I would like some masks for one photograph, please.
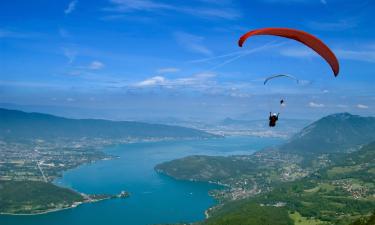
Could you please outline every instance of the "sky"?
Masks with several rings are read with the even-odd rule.
[[[102,118],[118,120],[139,120],[166,118],[219,120],[228,117],[252,120],[267,117],[268,111],[279,111],[288,118],[317,118],[331,113],[346,112],[362,115],[375,115],[375,16],[375,2],[370,0],[254,0],[250,1],[222,0],[161,1],[153,0],[29,0],[2,0],[0,4],[0,106],[17,108],[79,118]],[[279,37],[259,36],[249,39],[241,49],[237,44],[239,37],[247,31],[265,27],[287,27],[306,31],[320,38],[334,51],[340,61],[340,75],[335,78],[328,64],[314,52],[298,42]],[[275,74],[289,74],[300,79],[299,83],[286,79],[276,80],[265,86],[263,82],[265,78]],[[280,107],[279,100],[284,99],[286,103],[285,107]]]

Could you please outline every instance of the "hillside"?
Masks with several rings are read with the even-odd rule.
[[[270,206],[261,206],[255,203],[250,203],[250,204],[245,201],[230,202],[226,207],[219,210],[207,220],[203,223],[209,225],[246,225],[251,224],[262,225],[266,225],[270,224],[275,225],[293,225],[293,219],[289,218],[288,211],[283,208]]]
[[[4,109],[0,109],[0,136],[4,138],[40,138],[44,139],[61,138],[73,138],[77,139],[85,137],[88,138],[203,138],[212,137],[212,135],[202,131],[194,129],[175,126],[171,126],[138,122],[119,121],[115,121],[91,119],[71,119],[38,113],[26,113],[21,111]]]
[[[369,215],[375,209],[375,143],[371,143],[363,147],[357,152],[347,154],[340,159],[336,159],[335,164],[316,172],[310,176],[292,182],[280,183],[274,186],[272,191],[239,201],[235,201],[227,203],[210,213],[212,216],[201,224],[232,224],[251,225],[268,224],[251,221],[247,219],[250,211],[258,211],[257,218],[272,217],[275,215],[269,215],[267,211],[260,210],[266,206],[278,210],[277,215],[284,215],[289,212],[289,217],[293,219],[295,224],[302,224],[347,225],[354,221],[359,217]],[[351,225],[373,224],[374,216],[361,219]],[[285,223],[289,220],[283,219]]]
[[[367,218],[365,217],[361,218],[350,224],[351,225],[374,225],[375,223],[375,210],[372,215]]]
[[[155,170],[162,173],[180,180],[193,180],[198,181],[219,183],[234,188],[231,192],[227,193],[220,197],[228,198],[232,200],[246,197],[258,193],[267,191],[273,183],[292,180],[305,176],[310,172],[301,168],[297,165],[301,160],[299,157],[291,154],[275,152],[267,152],[267,154],[241,155],[227,156],[206,156],[202,155],[190,156],[162,163],[155,166]]]
[[[25,214],[32,213],[45,212],[49,210],[54,210],[60,208],[66,208],[77,202],[82,202],[84,199],[81,194],[66,188],[58,187],[53,184],[36,181],[0,181],[0,212],[3,213]]]
[[[301,153],[326,153],[345,152],[359,148],[360,146],[375,140],[375,117],[364,117],[348,114],[350,113],[340,113],[327,116],[311,124],[303,129],[280,148],[283,151]]]

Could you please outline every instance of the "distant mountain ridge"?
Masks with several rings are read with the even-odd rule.
[[[287,143],[280,147],[281,151],[296,152],[326,153],[343,152],[357,149],[361,146],[375,140],[375,117],[363,117],[346,113],[340,113],[327,116],[307,126],[300,132],[291,138]]]
[[[0,137],[7,138],[81,138],[85,137],[90,138],[169,138],[204,138],[213,137],[213,135],[200,130],[182,127],[156,124],[152,124],[140,122],[122,121],[114,121],[94,119],[72,119],[39,113],[28,113],[21,111],[0,108]]]

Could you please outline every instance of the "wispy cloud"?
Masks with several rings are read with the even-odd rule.
[[[375,49],[370,47],[371,46],[359,46],[361,47],[354,48],[354,47],[350,49],[350,48],[345,49],[343,48],[334,48],[333,51],[337,56],[339,59],[351,60],[367,62],[375,62]],[[280,54],[284,56],[299,58],[303,57],[308,58],[315,57],[319,57],[319,55],[312,50],[307,47],[288,47],[280,50]]]
[[[350,18],[352,19],[342,19],[337,21],[331,22],[326,22],[328,21],[321,22],[313,21],[308,23],[308,26],[313,29],[325,31],[341,31],[351,29],[358,26],[358,22],[356,19]]]
[[[229,8],[224,9],[216,8],[181,8],[181,10],[180,11],[185,13],[201,17],[211,18],[215,18],[232,20],[237,19],[240,17],[240,13],[233,9]]]
[[[312,50],[306,47],[287,47],[289,48],[284,48],[280,50],[280,54],[284,56],[295,57],[299,57],[297,58],[304,57],[312,57],[316,55],[316,53]]]
[[[201,6],[194,7],[189,6],[181,4],[175,5],[168,3],[159,1],[149,0],[110,0],[111,6],[104,9],[108,11],[120,13],[136,11],[160,12],[163,11],[173,11],[178,13],[182,13],[200,17],[212,18],[227,19],[236,19],[240,17],[240,13],[235,9],[231,6],[230,2],[221,2],[223,3],[218,5],[216,1],[200,1],[206,5],[202,6],[197,1],[197,4]]]
[[[276,43],[276,44],[272,42],[273,43],[269,43],[256,48],[245,51],[242,51],[242,53],[235,56],[226,60],[225,61],[218,64],[217,64],[210,69],[210,71],[213,70],[215,70],[223,66],[233,62],[241,58],[251,54],[254,53],[267,49],[273,48],[276,47],[281,46],[285,43]]]
[[[65,14],[69,14],[73,12],[76,8],[76,6],[78,2],[78,0],[74,0],[70,2],[67,7],[64,11]]]
[[[187,50],[191,52],[202,54],[207,56],[211,56],[213,54],[211,50],[203,44],[204,40],[204,37],[195,35],[189,33],[183,32],[176,32],[174,35],[176,40],[178,44]]]
[[[165,77],[161,76],[155,76],[153,77],[152,77],[137,83],[136,84],[135,86],[142,87],[146,87],[160,85],[166,85],[164,84],[168,83]]]
[[[64,48],[62,49],[63,51],[64,56],[68,59],[69,64],[73,63],[76,57],[77,53],[76,51],[69,48]]]
[[[33,89],[38,88],[42,88],[61,89],[66,87],[65,85],[48,82],[28,81],[12,81],[0,80],[0,86],[5,86],[15,88],[31,88]]]
[[[237,51],[233,52],[220,55],[209,57],[204,58],[200,59],[196,59],[196,60],[189,61],[189,63],[198,63],[207,62],[223,58],[227,58],[228,57],[240,55],[244,53],[244,51]]]
[[[105,66],[104,63],[103,63],[99,61],[95,60],[96,61],[93,61],[89,64],[88,69],[94,70],[98,70],[103,68]]]
[[[178,68],[172,67],[169,67],[165,68],[161,68],[156,71],[158,74],[172,73],[176,73],[180,71],[180,69]]]
[[[137,87],[147,87],[162,86],[166,87],[171,88],[179,86],[183,86],[200,87],[210,81],[211,81],[212,78],[216,76],[216,74],[212,73],[200,73],[192,76],[188,77],[173,79],[168,79],[162,76],[155,76],[142,81],[135,84],[134,86]]]
[[[298,3],[302,3],[307,4],[305,3],[310,3],[314,4],[315,3],[322,4],[326,5],[327,3],[327,1],[325,0],[258,0],[258,1],[267,3],[271,3],[286,4]]]
[[[236,59],[239,57],[246,56],[246,55],[267,49],[272,49],[270,48],[278,47],[284,45],[284,43],[276,43],[272,42],[252,49],[246,50],[242,50],[228,53],[220,55],[212,56],[204,58],[193,60],[189,61],[189,63],[201,63],[225,59],[232,61],[232,59]]]
[[[0,38],[32,38],[39,37],[43,34],[32,32],[27,32],[19,31],[11,29],[4,29],[0,28]]]
[[[8,30],[0,29],[0,38],[13,37],[18,36],[17,34],[13,32]]]
[[[65,29],[64,28],[60,28],[58,31],[60,36],[63,38],[69,38],[71,36],[69,32]]]
[[[68,102],[74,102],[76,100],[73,98],[66,98],[65,100]]]
[[[140,10],[145,11],[149,11],[167,9],[173,9],[174,7],[168,4],[160,3],[150,0],[110,0],[110,1],[113,5],[112,7],[108,8],[108,10],[124,12],[131,11],[136,11]]]
[[[350,106],[342,104],[338,104],[337,106],[336,104],[336,107],[341,108],[347,108]]]
[[[254,88],[254,85],[248,82],[220,82],[216,79],[217,75],[216,73],[208,72],[201,73],[195,74],[191,76],[180,78],[168,78],[164,76],[155,76],[141,81],[125,87],[128,88],[135,88],[139,90],[145,90],[149,89],[154,90],[161,90],[160,87],[164,90],[172,91],[176,93],[182,93],[186,91],[191,92],[210,95],[223,96],[228,96],[238,98],[245,98],[251,96],[251,89]]]
[[[357,106],[356,107],[360,109],[368,109],[369,107],[369,106],[362,104],[357,104]]]
[[[71,71],[67,73],[67,75],[72,76],[79,76],[82,78],[93,80],[97,79],[97,75],[92,71],[98,71],[104,68],[105,66],[105,64],[103,62],[96,60],[93,61],[88,64],[89,65],[74,66]],[[72,62],[70,59],[69,63],[71,64],[74,60],[74,57]]]
[[[357,50],[338,49],[334,50],[339,57],[339,58],[351,60],[362,61],[375,63],[375,49],[369,49],[371,48],[365,50],[355,49]]]
[[[325,107],[325,105],[321,103],[311,102],[309,102],[308,106],[314,108],[321,108]]]

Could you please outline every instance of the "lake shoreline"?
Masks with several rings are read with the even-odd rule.
[[[6,213],[0,214],[0,223],[4,221],[14,225],[38,225],[49,224],[54,220],[56,225],[70,224],[74,225],[87,224],[99,225],[112,218],[120,219],[113,224],[135,224],[139,225],[171,223],[181,221],[188,223],[203,220],[212,213],[211,209],[221,205],[214,196],[209,194],[211,190],[229,188],[222,184],[215,182],[203,182],[191,180],[179,180],[155,170],[155,166],[164,162],[192,155],[201,155],[224,156],[241,154],[250,154],[267,146],[279,143],[280,139],[269,138],[261,139],[254,137],[241,137],[214,138],[207,140],[180,140],[118,144],[104,146],[103,150],[107,155],[116,156],[113,160],[97,160],[66,171],[58,179],[54,179],[53,183],[58,186],[76,190],[80,193],[98,193],[102,192],[115,193],[122,189],[132,193],[132,197],[126,201],[108,201],[98,204],[82,205],[89,202],[78,203],[75,207],[69,206],[48,210],[44,212],[38,211],[34,213]],[[87,174],[95,174],[95,176],[87,176]],[[67,209],[78,208],[72,211]],[[144,205],[150,205],[146,209]]]
[[[90,203],[88,202],[76,202],[77,205],[72,206],[63,208],[53,209],[47,210],[42,212],[30,213],[0,213],[0,215],[15,216],[35,216],[40,215],[47,214],[60,211],[66,210],[78,207],[80,205],[86,203]]]
[[[96,199],[86,194],[78,192],[84,199],[85,197],[85,201],[74,202],[71,206],[69,206],[61,208],[49,209],[44,211],[32,213],[2,213],[1,211],[0,215],[17,216],[33,216],[47,214],[60,211],[76,208],[81,205],[86,204],[94,203],[112,199],[127,198],[131,195],[127,192],[123,191],[122,192],[116,195],[108,195],[104,197],[101,198],[97,197]]]

